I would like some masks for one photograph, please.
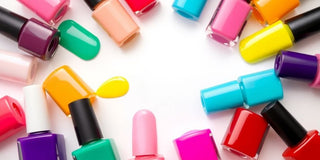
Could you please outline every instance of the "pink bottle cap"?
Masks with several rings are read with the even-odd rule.
[[[180,137],[174,140],[174,142],[176,149],[179,154],[180,160],[220,160],[220,157],[211,132],[210,129],[205,129],[203,130],[194,130],[186,133]]]
[[[25,117],[24,112],[22,108],[18,102],[14,99],[8,96],[5,96],[0,99],[0,141],[1,141],[9,137],[19,131],[25,128]]]
[[[134,115],[133,119],[132,140],[132,148],[133,156],[157,155],[157,138],[156,121],[155,117],[151,111],[147,110],[140,110]]]

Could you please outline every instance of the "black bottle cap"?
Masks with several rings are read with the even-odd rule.
[[[103,137],[98,123],[94,112],[90,101],[87,97],[83,99],[77,100],[69,104],[69,108],[74,126],[78,141],[79,145],[83,145],[88,143],[102,138]]]
[[[262,115],[271,126],[289,147],[291,147],[295,146],[303,140],[307,134],[307,132],[291,114],[284,108],[280,102],[276,101],[269,104],[263,109],[261,113]]]
[[[320,30],[320,7],[318,7],[299,15],[289,19],[284,22],[290,27],[290,28],[296,41],[300,40],[317,31]]]
[[[84,0],[88,6],[89,6],[91,10],[95,10],[96,6],[102,1],[104,0]]]
[[[28,21],[29,20],[19,15],[4,8],[0,6],[0,33],[1,33],[13,40],[18,41],[19,35],[24,23]]]

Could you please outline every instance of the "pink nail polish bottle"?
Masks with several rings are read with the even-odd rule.
[[[249,3],[244,0],[221,0],[221,1],[216,10],[216,11],[207,27],[207,33],[209,37],[219,42],[228,46],[233,46],[237,43],[242,30],[246,22],[248,16],[251,10],[251,7]]]
[[[37,67],[37,61],[36,57],[20,54],[3,51],[0,50],[0,68],[4,68],[0,70],[0,79],[28,84],[32,83],[34,79],[36,73]]]
[[[67,11],[70,3],[70,0],[17,0],[34,12],[40,17],[48,23],[53,25],[61,19]]]
[[[164,160],[164,158],[162,155],[158,155],[157,150],[157,138],[156,121],[155,117],[151,111],[147,110],[140,110],[134,115],[133,119],[132,140],[132,148],[133,156],[136,157],[130,160]]]
[[[174,143],[177,151],[179,155],[179,159],[182,160],[220,160],[220,157],[214,140],[211,132],[210,129],[206,129],[202,130],[196,130],[190,131],[186,133],[180,137],[174,140]]]

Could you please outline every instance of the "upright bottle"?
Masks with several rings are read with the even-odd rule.
[[[102,134],[94,112],[89,99],[85,98],[70,103],[69,106],[70,111],[75,130],[77,136],[78,142],[82,147],[72,152],[72,157],[73,155],[74,160],[119,160],[119,156],[113,139],[102,139]]]
[[[67,12],[69,4],[70,4],[70,0],[19,0],[20,4],[21,3],[30,9],[34,12],[40,17],[48,23],[52,24],[53,25],[59,21],[64,15]]]
[[[261,113],[262,115],[271,126],[278,134],[287,145],[289,147],[283,152],[282,156],[287,160],[318,160],[320,157],[320,136],[318,130],[312,130],[307,132],[303,126],[282,106],[282,104],[277,101],[272,103],[271,103],[266,106]]]
[[[25,108],[27,128],[27,133],[30,134],[26,137],[20,138],[17,141],[19,153],[19,159],[22,160],[67,160],[65,149],[65,145],[64,136],[59,134],[55,134],[50,131],[50,125],[46,97],[41,85],[33,85],[24,87],[23,91],[24,93]]]
[[[54,55],[55,51],[58,46],[59,42],[59,34],[58,30],[52,27],[33,18],[29,19],[29,20],[25,18],[0,6],[0,32],[9,38],[13,40],[18,42],[18,47],[26,52],[43,60],[49,60]]]
[[[92,16],[99,24],[109,35],[117,44],[119,46],[121,46],[126,42],[135,36],[139,31],[139,26],[138,26],[118,0],[85,0],[85,1],[89,7],[93,10]]]
[[[309,11],[289,19],[284,23],[280,20],[269,26],[249,36],[241,41],[239,46],[241,55],[245,61],[250,63],[254,63],[270,57],[275,55],[281,50],[286,49],[292,46],[296,42],[310,35],[315,32],[320,30],[320,6]]]
[[[130,160],[164,160],[164,158],[162,155],[158,155],[157,146],[157,136],[156,121],[155,117],[152,112],[151,112],[147,110],[140,110],[135,114],[133,118],[132,139],[132,148],[133,156],[135,156],[136,157]]]

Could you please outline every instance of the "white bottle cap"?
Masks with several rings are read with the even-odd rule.
[[[27,133],[31,133],[43,131],[49,131],[50,129],[50,124],[48,114],[48,110],[45,92],[44,91],[41,85],[31,85],[23,88],[24,96],[25,111],[26,119],[26,123]]]

